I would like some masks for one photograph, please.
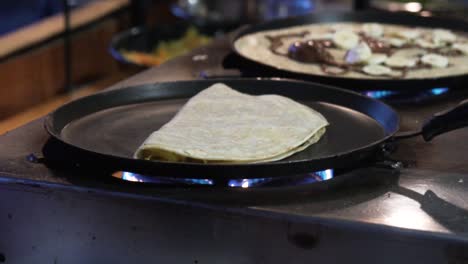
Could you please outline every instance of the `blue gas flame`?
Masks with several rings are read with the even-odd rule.
[[[274,180],[274,178],[261,178],[257,179],[233,179],[228,181],[228,185],[229,187],[240,188],[247,188],[260,185],[263,183],[266,183]],[[305,184],[323,181],[329,180],[333,178],[334,176],[334,170],[332,169],[328,169],[326,170],[320,171],[312,173],[309,173],[307,177],[306,177],[299,183],[304,184]]]
[[[442,88],[434,88],[430,90],[431,93],[435,95],[439,95],[444,94],[449,91],[449,88],[445,87],[440,87]]]
[[[127,181],[136,182],[143,182],[143,181],[142,177],[138,174],[136,174],[129,172],[123,172],[122,175],[122,179]]]
[[[398,91],[384,90],[376,90],[374,91],[364,91],[363,94],[372,98],[379,99],[385,99],[387,98],[402,93]],[[438,87],[440,88],[436,88],[430,89],[426,91],[421,92],[421,95],[429,95],[438,96],[446,93],[449,91],[449,87]]]
[[[329,170],[325,170],[314,173],[318,176],[324,181],[332,179],[334,176],[334,170],[332,169],[327,169]]]
[[[159,177],[155,177],[147,176],[130,172],[123,172],[122,175],[122,179],[125,180],[135,182],[142,182],[163,183],[172,183],[176,182],[189,184],[202,185],[213,185],[214,181],[211,179],[191,179],[187,178],[185,179],[173,178]]]
[[[214,185],[214,180],[210,179],[193,179],[189,178],[183,179],[178,178],[156,177],[147,176],[139,174],[128,172],[122,172],[122,179],[127,181],[136,182],[147,182],[163,184],[166,183],[172,184],[176,183],[180,183],[198,185],[207,186]],[[262,185],[273,181],[277,178],[273,178],[268,178],[242,179],[232,179],[228,181],[228,186],[235,188],[248,188]],[[332,179],[334,176],[334,172],[332,168],[325,170],[307,174],[300,182],[300,184],[307,184],[311,183],[324,181]]]
[[[379,90],[375,91],[368,91],[364,92],[365,95],[370,97],[372,98],[379,99],[386,98],[397,93],[398,92],[393,91],[383,90]]]
[[[257,179],[233,179],[228,181],[228,186],[231,187],[236,187],[247,188],[263,183],[267,182],[271,180],[271,178],[259,178]]]

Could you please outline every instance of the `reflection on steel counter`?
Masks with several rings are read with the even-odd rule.
[[[413,171],[405,171],[406,177],[410,174],[421,180],[408,184],[404,178],[405,188],[398,184],[381,188],[365,189],[351,187],[340,194],[327,192],[317,195],[304,196],[298,201],[250,207],[227,206],[222,204],[202,204],[188,200],[180,201],[118,191],[81,188],[70,189],[60,185],[39,183],[35,185],[4,178],[0,181],[0,201],[9,201],[0,203],[0,220],[2,235],[0,242],[0,254],[6,263],[33,263],[38,260],[50,263],[147,263],[216,263],[220,258],[225,263],[304,263],[305,259],[313,259],[319,263],[344,263],[350,259],[366,264],[375,263],[376,258],[384,259],[381,263],[464,263],[467,259],[466,244],[449,236],[450,232],[466,232],[467,210],[439,198],[449,194],[439,190],[436,195],[431,191],[417,190],[428,177],[434,180],[432,171],[422,171],[419,178]],[[353,211],[361,216],[365,222],[345,221],[345,216]],[[428,233],[417,231],[428,228],[444,233]],[[398,226],[392,228],[371,224],[378,221],[387,225]],[[459,179],[460,175],[452,174],[443,177]],[[340,195],[347,197],[346,202],[339,201]],[[316,212],[318,217],[305,217]],[[286,217],[289,213],[296,214],[293,218]],[[327,219],[335,213],[334,219]]]

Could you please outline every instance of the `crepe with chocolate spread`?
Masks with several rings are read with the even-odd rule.
[[[280,160],[300,151],[317,142],[325,132],[328,122],[321,114],[308,107],[283,96],[275,95],[266,95],[254,96],[240,93],[221,83],[217,83],[202,91],[190,99],[170,122],[151,134],[136,151],[135,157],[143,159],[152,160],[210,163],[253,163]]]
[[[443,29],[434,29],[409,27],[396,25],[373,23],[326,23],[291,27],[254,33],[243,36],[234,43],[236,50],[243,56],[257,62],[288,71],[307,74],[337,76],[351,78],[382,78],[413,79],[433,78],[468,74],[468,38],[466,34]]]

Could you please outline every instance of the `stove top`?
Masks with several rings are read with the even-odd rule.
[[[428,143],[416,138],[401,141],[392,157],[409,165],[395,173],[387,168],[365,168],[342,174],[337,171],[328,171],[309,174],[296,178],[300,184],[274,188],[281,180],[259,179],[252,181],[243,180],[228,182],[221,188],[216,188],[216,183],[207,178],[195,183],[189,179],[181,185],[166,178],[157,178],[168,183],[164,186],[140,184],[102,175],[98,172],[53,168],[28,161],[26,157],[32,153],[40,157],[42,148],[49,138],[43,127],[43,118],[0,136],[0,195],[12,195],[1,204],[0,219],[9,219],[3,212],[13,213],[22,209],[30,219],[33,213],[41,214],[41,210],[30,210],[22,205],[16,205],[20,197],[30,197],[33,205],[35,201],[67,203],[63,206],[71,215],[75,207],[92,196],[98,196],[91,201],[99,206],[106,201],[115,205],[118,213],[123,203],[128,205],[128,211],[140,210],[138,215],[130,220],[147,219],[155,220],[164,217],[159,206],[170,204],[176,219],[185,219],[184,208],[208,208],[222,215],[209,223],[216,226],[228,210],[244,216],[258,216],[277,220],[311,222],[324,226],[323,232],[328,232],[331,225],[337,225],[344,230],[353,227],[361,233],[372,231],[376,234],[393,233],[404,236],[409,233],[419,237],[427,236],[454,241],[468,241],[468,166],[464,158],[468,152],[468,129],[462,129],[443,135]],[[221,39],[208,46],[156,68],[151,69],[110,88],[115,89],[137,84],[198,78],[203,71],[224,71],[223,61],[230,51],[229,41]],[[401,131],[416,130],[431,115],[456,104],[468,95],[463,89],[453,90],[438,87],[427,92],[440,97],[430,103],[420,104],[393,105],[401,116]],[[228,193],[245,198],[245,203],[227,204],[214,199]],[[103,205],[86,218],[79,222],[83,224],[105,215],[107,207]],[[127,174],[120,174],[127,179],[145,181],[146,177]],[[257,199],[266,196],[273,193],[276,199],[260,203]],[[360,249],[363,257],[372,244],[370,243]],[[57,228],[57,220],[52,220],[50,228]],[[113,226],[121,229],[122,222],[116,221]],[[212,211],[203,211],[203,215],[214,215]],[[212,229],[202,233],[217,235]],[[248,234],[251,228],[247,224],[243,227]],[[234,236],[238,229],[232,228],[230,234]],[[296,194],[295,198],[287,199],[290,193]],[[382,96],[389,93],[372,91]],[[196,195],[205,198],[200,200],[194,199]],[[201,55],[207,59],[195,60]],[[189,226],[198,226],[192,223],[184,223]],[[248,217],[243,223],[251,223]],[[258,191],[254,197],[248,195]],[[80,196],[75,200],[68,197]],[[0,240],[0,254],[3,245]],[[224,192],[228,188],[233,192]]]

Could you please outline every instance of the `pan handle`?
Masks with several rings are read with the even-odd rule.
[[[437,113],[423,125],[421,133],[425,141],[430,141],[435,137],[441,134],[467,126],[468,126],[468,98],[454,107],[444,111]]]

